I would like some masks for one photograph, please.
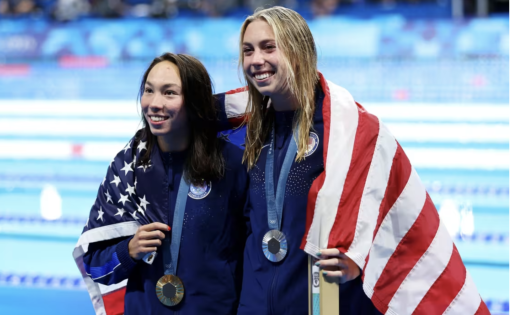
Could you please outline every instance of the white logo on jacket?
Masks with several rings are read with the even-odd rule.
[[[205,183],[207,182],[204,182],[200,185],[190,185],[188,196],[192,198],[197,200],[199,199],[203,199],[208,196],[211,191],[212,186],[211,182]]]
[[[308,142],[308,146],[305,154],[304,157],[307,157],[311,155],[315,152],[319,145],[319,138],[317,134],[313,132],[310,132]]]

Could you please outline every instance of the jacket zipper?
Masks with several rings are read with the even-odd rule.
[[[273,305],[273,292],[277,281],[276,280],[278,271],[278,267],[277,266],[273,266],[274,270],[274,272],[271,285],[270,288],[268,297],[268,301],[269,315],[270,315],[274,314]]]

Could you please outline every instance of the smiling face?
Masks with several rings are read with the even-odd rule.
[[[182,92],[182,84],[178,68],[174,63],[167,61],[162,61],[155,65],[150,71],[145,82],[144,91],[141,98],[142,111],[145,119],[148,124],[153,135],[157,136],[169,136],[174,132],[178,132],[188,129],[188,122],[187,115],[184,104],[184,96]]]
[[[250,23],[247,27],[244,34],[242,46],[243,54],[243,68],[248,81],[263,95],[271,97],[280,97],[289,93],[286,83],[286,71],[282,59],[284,57],[277,46],[274,33],[270,25],[264,20],[259,19]]]

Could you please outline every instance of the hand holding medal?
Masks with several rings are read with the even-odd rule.
[[[161,246],[163,238],[165,240],[165,233],[171,230],[169,226],[165,224],[156,222],[141,226],[140,226],[133,238],[130,241],[128,247],[130,256],[135,260],[140,260],[148,253],[157,251],[157,247]]]

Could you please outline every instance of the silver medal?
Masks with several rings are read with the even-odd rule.
[[[264,254],[267,259],[273,262],[278,262],[284,259],[287,253],[287,243],[286,236],[281,231],[273,229],[267,232],[264,236],[262,242],[262,249]]]

